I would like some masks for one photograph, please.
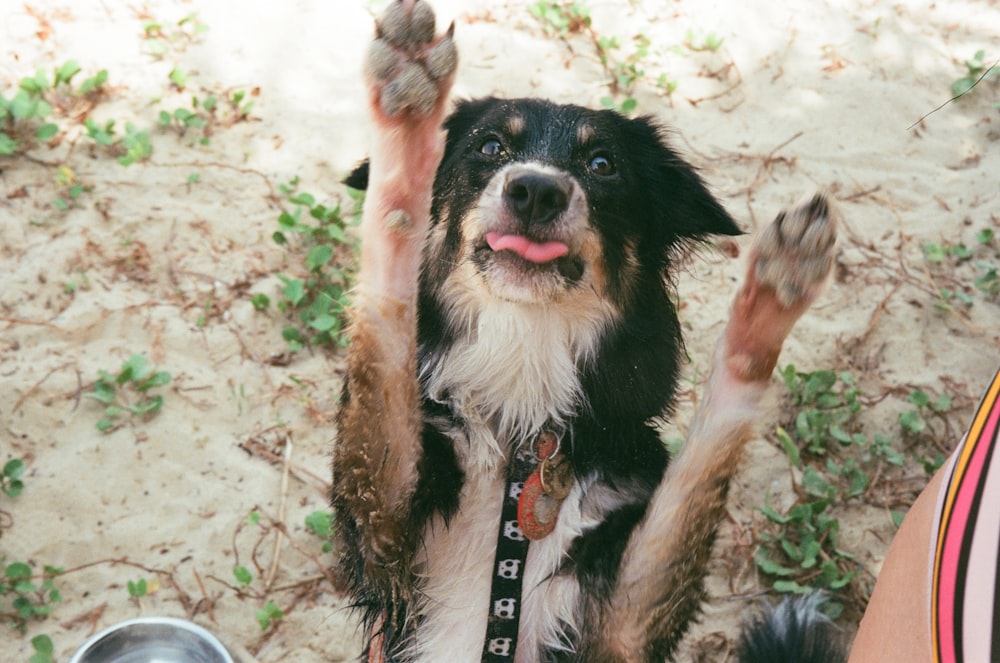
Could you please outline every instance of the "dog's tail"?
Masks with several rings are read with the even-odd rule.
[[[738,651],[738,663],[844,663],[847,658],[843,635],[836,625],[819,609],[825,600],[822,594],[816,593],[795,599],[786,598],[776,607],[767,606],[761,613],[749,619],[743,626]]]

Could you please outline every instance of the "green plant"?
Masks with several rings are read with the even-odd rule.
[[[149,588],[146,579],[140,579],[136,581],[131,580],[127,581],[127,589],[129,596],[133,599],[139,599],[146,596]]]
[[[183,51],[189,44],[194,43],[210,28],[199,20],[197,13],[190,13],[174,23],[157,20],[147,16],[142,24],[146,53],[156,59],[161,59],[172,51]]]
[[[24,488],[24,484],[21,478],[25,470],[25,466],[22,460],[17,457],[6,462],[0,473],[0,492],[12,498],[20,495]]]
[[[294,322],[281,330],[291,352],[297,351],[310,344],[347,345],[343,318],[348,301],[347,293],[352,275],[351,270],[340,265],[353,263],[354,243],[346,233],[349,225],[339,203],[332,206],[320,205],[312,194],[297,191],[297,178],[281,188],[295,209],[283,211],[278,220],[279,229],[273,233],[272,238],[277,245],[291,249],[305,250],[304,269],[295,275],[277,275],[283,285],[277,308]],[[270,298],[262,294],[255,294],[251,301],[257,311],[266,311],[270,305]]]
[[[774,525],[773,532],[760,533],[760,542],[755,554],[755,563],[761,572],[774,579],[772,585],[777,592],[802,594],[818,588],[832,593],[823,610],[832,618],[840,616],[845,604],[836,596],[845,590],[859,575],[861,568],[851,555],[836,547],[841,523],[830,514],[831,500],[818,498],[799,502],[783,513],[773,509],[767,501],[760,511]]]
[[[4,566],[2,557],[0,560],[0,566],[5,570],[0,578],[0,619],[7,619],[19,630],[24,631],[29,620],[46,618],[51,612],[54,604],[62,601],[62,595],[54,583],[54,579],[63,573],[65,569],[49,566],[45,566],[41,584],[35,582],[32,567],[26,562],[13,562]],[[6,612],[6,599],[6,597],[11,596],[10,612]]]
[[[715,52],[720,49],[725,39],[719,37],[715,32],[710,32],[700,37],[696,35],[694,31],[689,29],[686,33],[684,45],[692,51],[699,52],[706,51]]]
[[[40,634],[31,639],[31,644],[35,653],[29,658],[29,663],[53,663],[54,646],[50,636],[46,634]]]
[[[564,0],[560,2],[556,2],[549,0],[539,0],[529,7],[529,11],[541,24],[546,33],[559,35],[564,37],[569,34],[583,31],[591,25],[590,10],[583,3],[573,0]]]
[[[932,415],[942,416],[951,408],[951,399],[947,394],[943,393],[933,400],[927,393],[921,390],[915,390],[908,395],[908,401],[917,408],[900,413],[899,420],[904,432],[913,435],[921,434],[928,429],[928,418]]]
[[[122,419],[125,415],[147,417],[155,415],[162,407],[164,400],[162,395],[151,393],[154,389],[164,386],[170,382],[171,377],[168,372],[156,370],[143,355],[135,354],[125,361],[117,375],[103,370],[99,370],[99,378],[93,383],[93,391],[85,395],[105,405],[104,415],[97,423],[98,431],[107,432],[115,430],[122,424]]]
[[[992,229],[986,228],[976,233],[976,243],[971,248],[964,243],[947,243],[928,242],[921,245],[921,251],[928,268],[938,271],[949,270],[956,273],[960,272],[971,281],[971,285],[963,285],[959,282],[953,288],[939,288],[936,308],[949,311],[954,309],[954,303],[959,303],[968,308],[976,301],[975,294],[987,299],[995,299],[1000,293],[1000,268],[993,262],[998,256],[995,233]]]
[[[794,365],[789,364],[779,372],[791,395],[792,407],[797,408],[792,434],[796,443],[810,453],[817,455],[826,454],[832,441],[845,445],[865,441],[864,435],[852,431],[849,424],[861,406],[858,399],[860,392],[850,373],[827,370],[804,373],[797,371]]]
[[[160,110],[158,117],[158,126],[175,130],[179,135],[184,136],[190,130],[201,130],[198,142],[203,145],[207,145],[215,127],[221,125],[228,126],[248,119],[250,111],[254,104],[253,100],[245,101],[247,92],[241,90],[224,97],[222,104],[216,95],[210,94],[202,98],[193,96],[190,107],[179,107],[172,111]]]
[[[46,143],[55,138],[59,133],[59,125],[45,120],[52,114],[67,105],[67,100],[73,100],[74,104],[81,99],[93,103],[95,97],[102,92],[108,78],[108,70],[101,70],[83,81],[78,88],[72,88],[72,81],[83,69],[74,61],[70,60],[54,68],[50,74],[40,67],[33,76],[22,78],[15,94],[9,100],[0,93],[0,156],[10,156],[25,146],[25,141],[31,139]]]
[[[305,521],[307,528],[314,534],[322,540],[322,552],[327,553],[332,552],[332,543],[331,539],[333,532],[332,517],[329,511],[322,510],[317,510],[306,516]]]
[[[52,113],[52,107],[33,86],[26,87],[24,82],[32,79],[25,79],[17,93],[8,100],[0,92],[0,156],[14,155],[21,146],[27,134],[42,142],[50,141],[58,132],[58,127],[55,123],[42,122]]]
[[[250,571],[244,566],[240,565],[236,565],[233,570],[234,576],[237,582],[240,586],[247,586],[253,581],[253,577]]]
[[[954,81],[951,86],[951,92],[955,98],[966,94],[978,83],[983,82],[1000,75],[1000,68],[995,65],[988,66],[985,60],[985,51],[981,49],[976,52],[972,58],[964,61],[967,71],[966,75]],[[993,105],[1000,107],[1000,100]]]
[[[875,476],[884,476],[889,468],[902,468],[908,457],[895,445],[898,435],[866,434],[857,421],[864,395],[851,373],[826,370],[803,372],[788,364],[779,371],[787,388],[785,425],[777,427],[776,438],[793,469],[796,500],[786,511],[777,511],[767,502],[759,510],[767,518],[767,526],[759,535],[755,558],[758,569],[771,580],[775,591],[797,593],[820,589],[832,595],[823,611],[836,618],[848,603],[862,609],[868,590],[860,581],[863,567],[838,545],[840,523],[833,513],[835,508],[851,500],[866,499]],[[922,402],[917,395],[910,402]]]
[[[266,631],[271,626],[274,621],[278,621],[284,616],[284,612],[272,601],[268,601],[262,608],[256,611],[256,617],[262,631]]]
[[[56,178],[56,182],[60,189],[60,193],[52,204],[60,211],[66,211],[70,209],[79,207],[78,199],[84,192],[90,192],[92,188],[84,185],[76,180],[74,171],[67,166],[63,165],[58,168]]]

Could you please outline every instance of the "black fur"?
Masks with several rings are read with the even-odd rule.
[[[576,575],[587,601],[600,602],[608,599],[627,539],[644,514],[650,495],[661,480],[669,458],[654,427],[673,407],[682,343],[680,327],[673,302],[671,268],[684,247],[711,234],[736,235],[741,231],[691,168],[665,143],[665,132],[650,118],[629,119],[611,111],[597,111],[534,99],[504,100],[489,98],[460,102],[445,123],[447,145],[433,186],[432,225],[448,224],[444,242],[435,255],[425,257],[418,308],[418,355],[422,365],[451,346],[460,330],[450,328],[439,287],[453,267],[461,245],[460,221],[475,204],[493,175],[508,163],[531,161],[553,166],[575,178],[586,193],[591,223],[600,238],[611,297],[621,314],[618,324],[601,339],[594,361],[578,367],[584,397],[563,438],[571,441],[570,455],[577,475],[597,476],[599,482],[626,491],[632,502],[607,515],[605,522],[572,543],[569,560],[562,572]],[[424,456],[411,521],[417,533],[436,512],[447,518],[453,514],[465,479],[445,431],[465,425],[446,405],[425,400]],[[412,636],[413,620],[405,620],[408,599],[365,586],[351,523],[343,522],[341,533],[347,552],[342,562],[355,568],[355,596],[371,623],[386,615],[387,650],[396,650]],[[349,186],[365,189],[369,173],[364,162],[345,181]],[[614,165],[612,175],[598,175],[589,167],[598,156]],[[502,144],[502,153],[483,154],[484,141],[496,139]],[[521,131],[509,132],[510,119],[516,115],[524,122]],[[631,247],[639,269],[625,269]],[[562,660],[551,651],[546,660]]]
[[[820,595],[815,594],[797,599],[786,599],[775,608],[767,606],[758,614],[746,622],[743,628],[738,649],[738,663],[843,663],[847,658],[844,648],[842,635],[831,621],[818,610],[823,601]]]

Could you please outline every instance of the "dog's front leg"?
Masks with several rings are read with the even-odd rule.
[[[443,150],[442,119],[457,60],[451,33],[435,38],[434,14],[423,0],[399,0],[392,3],[377,25],[377,37],[370,47],[365,67],[370,113],[373,124],[367,194],[362,221],[360,266],[351,309],[351,343],[334,455],[333,503],[339,519],[345,570],[356,589],[379,603],[390,604],[407,591],[409,560],[418,536],[409,520],[411,499],[417,483],[422,423],[415,348],[417,290],[422,249],[429,222],[433,179]]]
[[[717,349],[713,369],[684,447],[670,465],[651,502],[646,516],[628,543],[602,631],[610,649],[593,660],[620,661],[662,661],[671,654],[703,598],[703,578],[717,527],[722,520],[729,483],[753,426],[784,339],[823,288],[833,265],[836,213],[824,197],[818,195],[782,214],[759,235],[750,254],[750,265],[743,289],[737,295],[727,329]]]

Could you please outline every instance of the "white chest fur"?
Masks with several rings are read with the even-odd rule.
[[[472,470],[461,495],[459,511],[446,528],[441,518],[434,518],[428,525],[420,568],[423,594],[418,601],[417,610],[421,619],[414,659],[424,662],[439,661],[474,662],[480,660],[487,625],[494,559],[505,486],[502,470],[481,468]],[[524,571],[521,604],[521,618],[516,663],[535,663],[541,647],[564,647],[571,634],[562,631],[575,628],[579,589],[574,576],[555,575],[563,563],[570,544],[590,523],[584,523],[580,508],[583,486],[578,483],[564,503],[555,531],[546,538],[530,544]]]

